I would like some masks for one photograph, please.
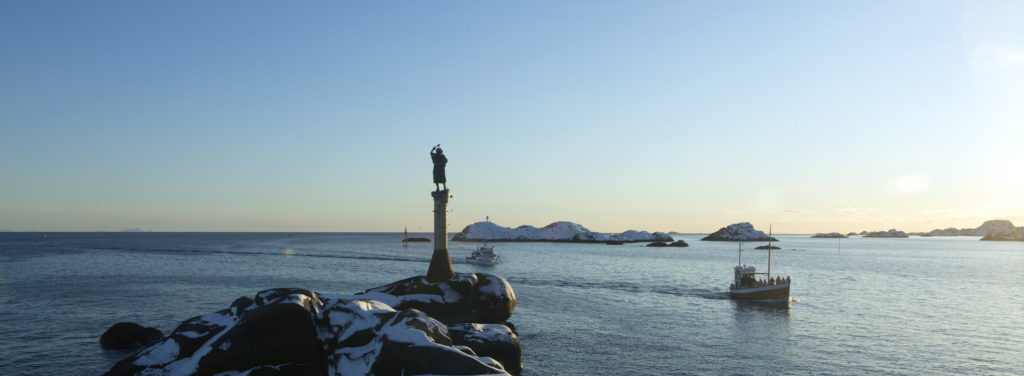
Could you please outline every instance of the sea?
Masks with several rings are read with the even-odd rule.
[[[526,375],[1024,375],[1024,242],[982,242],[976,237],[814,239],[807,235],[780,235],[771,259],[771,274],[792,278],[791,301],[785,304],[760,304],[731,300],[727,291],[740,255],[738,243],[700,241],[700,235],[676,235],[690,244],[687,248],[653,248],[641,243],[620,245],[557,243],[493,243],[504,263],[490,267],[461,263],[479,243],[450,242],[450,254],[457,272],[488,272],[508,279],[519,301],[510,319],[519,332]],[[403,248],[400,233],[0,233],[0,375],[100,375],[131,352],[102,349],[99,336],[115,322],[132,321],[170,333],[183,319],[227,308],[236,298],[279,287],[300,287],[322,292],[352,293],[425,273],[432,253],[432,243],[413,243]],[[769,265],[767,252],[753,249],[758,243],[745,243],[741,262],[765,271]]]

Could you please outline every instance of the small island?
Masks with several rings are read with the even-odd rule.
[[[775,237],[770,238],[762,231],[754,229],[753,225],[748,222],[742,222],[727,226],[701,239],[703,241],[779,241]]]
[[[555,222],[541,228],[525,225],[515,228],[503,227],[488,221],[474,223],[465,227],[462,231],[454,235],[451,241],[480,241],[503,242],[526,242],[531,241],[550,242],[598,243],[613,244],[660,241],[669,242],[675,240],[666,233],[630,230],[622,233],[614,233],[610,234],[594,232],[579,224],[566,221]]]
[[[647,247],[688,247],[688,245],[684,240],[678,240],[671,243],[667,243],[663,241],[657,241],[647,244]]]
[[[848,236],[842,234],[837,232],[833,232],[829,233],[818,233],[810,237],[813,238],[847,238]]]
[[[780,247],[772,245],[763,245],[755,247],[755,249],[760,250],[774,250],[781,249]]]
[[[863,235],[864,237],[873,238],[906,238],[910,237],[903,231],[895,230],[896,229],[891,229],[887,231],[864,232]]]

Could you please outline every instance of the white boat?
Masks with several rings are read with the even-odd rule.
[[[757,273],[755,267],[742,264],[741,256],[742,252],[742,243],[740,243],[738,253],[738,264],[734,269],[734,281],[730,286],[730,298],[741,299],[763,302],[788,302],[791,281],[789,277],[771,277],[770,271],[771,261],[771,230],[769,234],[768,259],[768,273]],[[759,275],[764,276],[759,279]]]
[[[474,250],[470,256],[466,257],[466,261],[469,263],[479,265],[496,265],[501,263],[499,258],[493,251],[493,246],[488,246],[484,242],[478,249]]]

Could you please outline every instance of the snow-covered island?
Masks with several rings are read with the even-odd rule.
[[[748,222],[742,222],[727,226],[701,239],[703,241],[768,241],[770,237],[762,231],[754,229],[753,225]],[[771,241],[778,241],[774,236]]]
[[[891,229],[887,231],[879,231],[862,233],[864,237],[885,238],[907,238],[908,236],[904,231],[894,230],[896,229]]]
[[[837,232],[833,232],[829,233],[818,233],[810,237],[815,238],[847,238],[848,236],[842,234]]]
[[[673,241],[672,237],[665,233],[630,230],[622,233],[610,234],[594,232],[579,224],[566,221],[555,222],[541,228],[525,225],[515,228],[503,227],[488,221],[481,221],[467,226],[460,232],[454,235],[452,241],[537,241],[560,242],[599,243],[610,242],[630,242]]]

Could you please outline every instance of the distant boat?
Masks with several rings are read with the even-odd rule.
[[[472,252],[470,256],[466,257],[466,261],[469,263],[478,265],[491,266],[501,263],[497,255],[493,251],[494,246],[489,246],[485,243]]]
[[[406,227],[404,232],[404,236],[402,241],[404,246],[407,246],[409,242],[430,242],[430,240],[426,238],[422,238],[416,237],[410,238],[408,235],[407,227]]]
[[[770,273],[771,259],[771,231],[770,229],[768,249],[768,271],[764,273],[757,273],[755,267],[742,264],[742,242],[739,243],[738,256],[738,264],[734,269],[734,281],[730,286],[730,298],[765,302],[788,302],[791,281],[788,276],[784,278],[778,277],[773,278]],[[764,276],[760,280],[757,276]]]

